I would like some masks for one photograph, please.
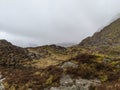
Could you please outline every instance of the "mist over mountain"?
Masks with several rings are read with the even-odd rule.
[[[34,0],[36,1],[30,0],[9,0],[0,0],[0,37],[1,39],[5,39],[15,44],[15,45],[24,47],[29,46],[29,42],[30,44],[31,42],[40,46],[43,45],[48,45],[52,44],[65,42],[67,41],[71,43],[73,42],[78,43],[82,40],[88,36],[90,36],[98,30],[99,30],[113,21],[110,20],[112,20],[118,16],[120,12],[120,6],[119,8],[120,0],[98,0],[100,1],[92,0],[93,1],[87,0],[62,0],[58,1],[54,0]]]
[[[80,45],[87,46],[100,46],[101,45],[106,46],[104,45],[109,46],[120,46],[120,19],[118,19],[116,20],[109,25],[104,28],[101,30],[97,32],[91,37],[89,37],[83,40],[80,44]]]
[[[120,53],[120,18],[119,18],[107,26],[105,27],[101,30],[95,33],[92,37],[88,37],[82,41],[79,45],[87,48],[91,48],[96,51],[101,53],[106,54],[113,56],[119,57]]]
[[[120,0],[0,0],[0,90],[120,90]]]
[[[57,90],[55,89],[62,90],[74,90],[86,90],[84,89],[91,90],[101,90],[101,88],[105,90],[118,90],[120,87],[119,77],[120,75],[120,19],[118,19],[113,22],[98,32],[97,31],[94,35],[83,40],[80,44],[74,45],[70,47],[64,47],[53,44],[51,45],[47,45],[34,47],[29,47],[23,48],[16,46],[9,42],[5,40],[0,40],[0,71],[2,76],[0,84],[0,88],[7,90],[26,90],[30,89],[35,90]],[[62,44],[58,44],[61,45],[73,45],[70,43],[64,43]],[[34,46],[35,45],[30,43],[30,46]]]

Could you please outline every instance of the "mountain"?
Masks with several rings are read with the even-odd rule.
[[[101,89],[108,90],[119,90],[120,88],[120,19],[118,19],[112,23],[104,28],[100,31],[95,33],[92,37],[89,37],[83,40],[79,45],[75,45],[71,47],[64,47],[56,45],[48,45],[35,47],[31,47],[23,48],[16,46],[9,42],[5,40],[0,40],[0,89],[5,90],[103,90]]]
[[[120,55],[120,18],[118,19],[110,24],[110,25],[107,26],[100,31],[95,33],[92,37],[88,37],[82,41],[79,45],[80,46],[88,48],[89,46],[89,48],[93,48],[101,53],[107,54],[106,53],[109,55],[118,55],[116,56]]]
[[[117,20],[113,22],[109,25],[104,28],[99,32],[97,32],[91,37],[89,37],[83,40],[80,44],[80,45],[85,46],[120,46],[120,19],[117,19]]]

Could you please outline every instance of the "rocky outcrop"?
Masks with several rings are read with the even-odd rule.
[[[55,45],[44,45],[46,46],[33,47],[25,48],[30,52],[39,53],[40,56],[44,57],[48,57],[53,56],[54,53],[55,55],[58,54],[62,54],[63,55],[67,53],[67,49],[63,47]]]
[[[52,87],[49,89],[43,89],[46,90],[94,90],[96,86],[102,85],[100,84],[102,83],[98,80],[94,80],[80,79],[73,79],[68,75],[63,75],[63,76],[60,80],[60,86],[58,87]]]
[[[7,41],[5,40],[0,40],[0,65],[5,66],[11,66],[15,67],[20,64],[24,61],[28,59],[28,54],[27,56],[28,51],[23,48],[15,46],[16,45],[13,45]]]
[[[64,62],[66,63],[62,63],[64,64],[60,67],[64,69],[65,68],[70,68],[68,67],[77,68],[79,66],[71,62]]]
[[[37,53],[31,52],[29,52],[28,55],[29,58],[32,59],[40,59],[41,57],[41,55]]]
[[[78,46],[84,48],[82,47],[86,48],[91,51],[97,53],[97,52],[100,53],[104,54],[109,55],[115,58],[120,58],[120,18],[118,19],[109,25],[104,28],[100,31],[95,33],[92,37],[89,37],[83,40],[82,41]]]
[[[2,78],[2,76],[0,72],[0,90],[5,90],[5,86],[3,84],[3,80],[4,82],[5,78]]]
[[[110,25],[107,26],[100,31],[95,33],[92,37],[89,37],[83,40],[79,45],[82,46],[87,46],[85,47],[90,46],[120,46],[120,18],[118,19],[110,24]]]

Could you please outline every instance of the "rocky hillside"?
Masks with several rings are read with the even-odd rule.
[[[120,46],[120,19],[118,19],[112,23],[104,28],[99,32],[97,32],[91,37],[89,37],[83,40],[80,44],[80,45],[85,46],[112,46],[110,45],[115,46]]]
[[[27,48],[30,52],[37,53],[38,53],[43,57],[48,57],[54,55],[52,54],[57,54],[61,55],[59,54],[65,55],[66,53],[66,51],[67,49],[63,47],[55,45],[44,45],[46,46],[35,47],[31,47]]]
[[[0,65],[7,67],[12,67],[16,68],[16,67],[20,68],[25,67],[31,67],[42,68],[47,67],[51,65],[56,65],[65,60],[70,56],[67,53],[67,48],[62,47],[60,46],[52,45],[48,45],[39,47],[35,47],[23,48],[13,45],[9,42],[5,40],[0,40]]]
[[[9,66],[7,67],[11,66],[12,67],[16,67],[20,65],[21,64],[23,64],[21,63],[28,59],[28,54],[27,56],[28,51],[23,48],[12,45],[11,43],[5,40],[0,40],[0,65],[5,66]]]
[[[117,19],[117,20],[113,22],[109,25],[104,28],[100,31],[95,33],[92,37],[89,37],[83,40],[79,45],[80,46],[88,48],[87,47],[93,48],[94,46],[95,51],[96,51],[106,54],[110,55],[119,56],[120,54],[120,19]]]
[[[29,54],[34,54],[34,56],[32,57],[36,56],[37,58],[32,58],[31,62],[28,61],[27,63],[31,65],[28,65],[34,67],[39,68],[45,68],[51,65],[56,65],[62,62],[68,60],[66,59],[70,58],[70,55],[68,55],[67,50],[68,49],[60,46],[54,45],[44,45],[46,46],[34,47],[30,47],[25,49],[29,51]]]

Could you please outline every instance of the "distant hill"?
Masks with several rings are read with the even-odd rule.
[[[74,45],[76,45],[76,43],[57,43],[59,44],[55,44],[57,45],[65,47],[70,47]]]

